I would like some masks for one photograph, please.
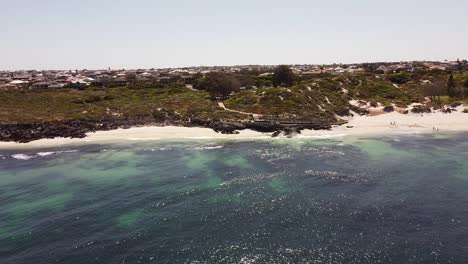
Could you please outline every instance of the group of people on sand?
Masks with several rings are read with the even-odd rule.
[[[391,123],[390,121],[390,126],[393,127],[397,127],[396,121],[392,121]],[[440,132],[440,129],[436,127],[433,127],[433,132],[438,133]],[[417,125],[416,123],[415,126]]]

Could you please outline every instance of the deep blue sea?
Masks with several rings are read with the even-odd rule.
[[[308,139],[277,139],[253,141],[218,141],[214,140],[134,142],[27,150],[0,150],[0,264],[101,263],[371,263],[468,263],[468,134],[440,136],[403,136],[376,138]]]

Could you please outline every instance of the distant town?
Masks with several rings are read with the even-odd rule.
[[[147,69],[113,69],[109,68],[104,70],[42,70],[0,71],[0,90],[24,90],[71,88],[82,89],[89,86],[98,87],[119,87],[137,83],[148,84],[154,84],[159,83],[164,84],[175,83],[185,85],[190,87],[196,79],[212,72],[238,73],[253,72],[258,73],[259,77],[266,76],[272,74],[275,66],[271,65],[247,65],[243,66],[186,67],[182,68]],[[303,77],[321,75],[335,75],[364,72],[387,73],[424,71],[440,70],[438,71],[455,70],[468,70],[468,64],[466,60],[456,60],[458,61],[430,62],[425,61],[403,62],[392,62],[354,64],[312,65],[288,65],[296,76]]]

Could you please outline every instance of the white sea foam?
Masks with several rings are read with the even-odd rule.
[[[49,156],[55,154],[55,152],[40,152],[36,154],[40,156],[42,157]]]
[[[77,150],[66,150],[64,151],[59,151],[55,153],[74,153],[79,151]]]
[[[11,156],[12,158],[20,160],[28,160],[39,157],[45,157],[53,155],[56,155],[64,153],[71,153],[78,152],[78,150],[63,150],[65,151],[60,151],[52,152],[54,151],[44,152],[38,152],[37,154],[33,155],[29,155],[21,153],[19,154],[15,154]],[[2,157],[1,155],[0,157]]]
[[[78,150],[64,150],[64,151],[48,152],[41,152],[37,153],[38,156],[43,157],[44,157],[56,154],[71,153],[78,152]]]
[[[15,154],[11,156],[15,159],[22,160],[28,160],[33,158],[35,157],[31,155],[21,154]]]
[[[197,137],[184,137],[187,139],[212,139],[215,137],[207,136],[201,136]]]
[[[145,141],[156,140],[160,140],[163,138],[151,137],[144,137],[142,138],[128,138],[128,140],[135,141]]]
[[[194,149],[199,150],[209,150],[220,149],[224,147],[225,146],[219,145],[221,146],[211,146],[197,147]]]
[[[225,147],[221,145],[217,146],[208,146],[194,147],[191,149],[200,150],[208,150],[221,149]]]
[[[297,138],[311,138],[320,139],[337,138],[345,137],[348,135],[346,134],[331,134],[329,135],[298,135]]]

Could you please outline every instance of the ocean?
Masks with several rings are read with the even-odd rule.
[[[146,141],[26,150],[0,150],[0,264],[99,263],[394,263],[468,263],[468,134],[450,135],[415,135],[369,138],[306,139],[302,138],[249,141],[210,140]]]

